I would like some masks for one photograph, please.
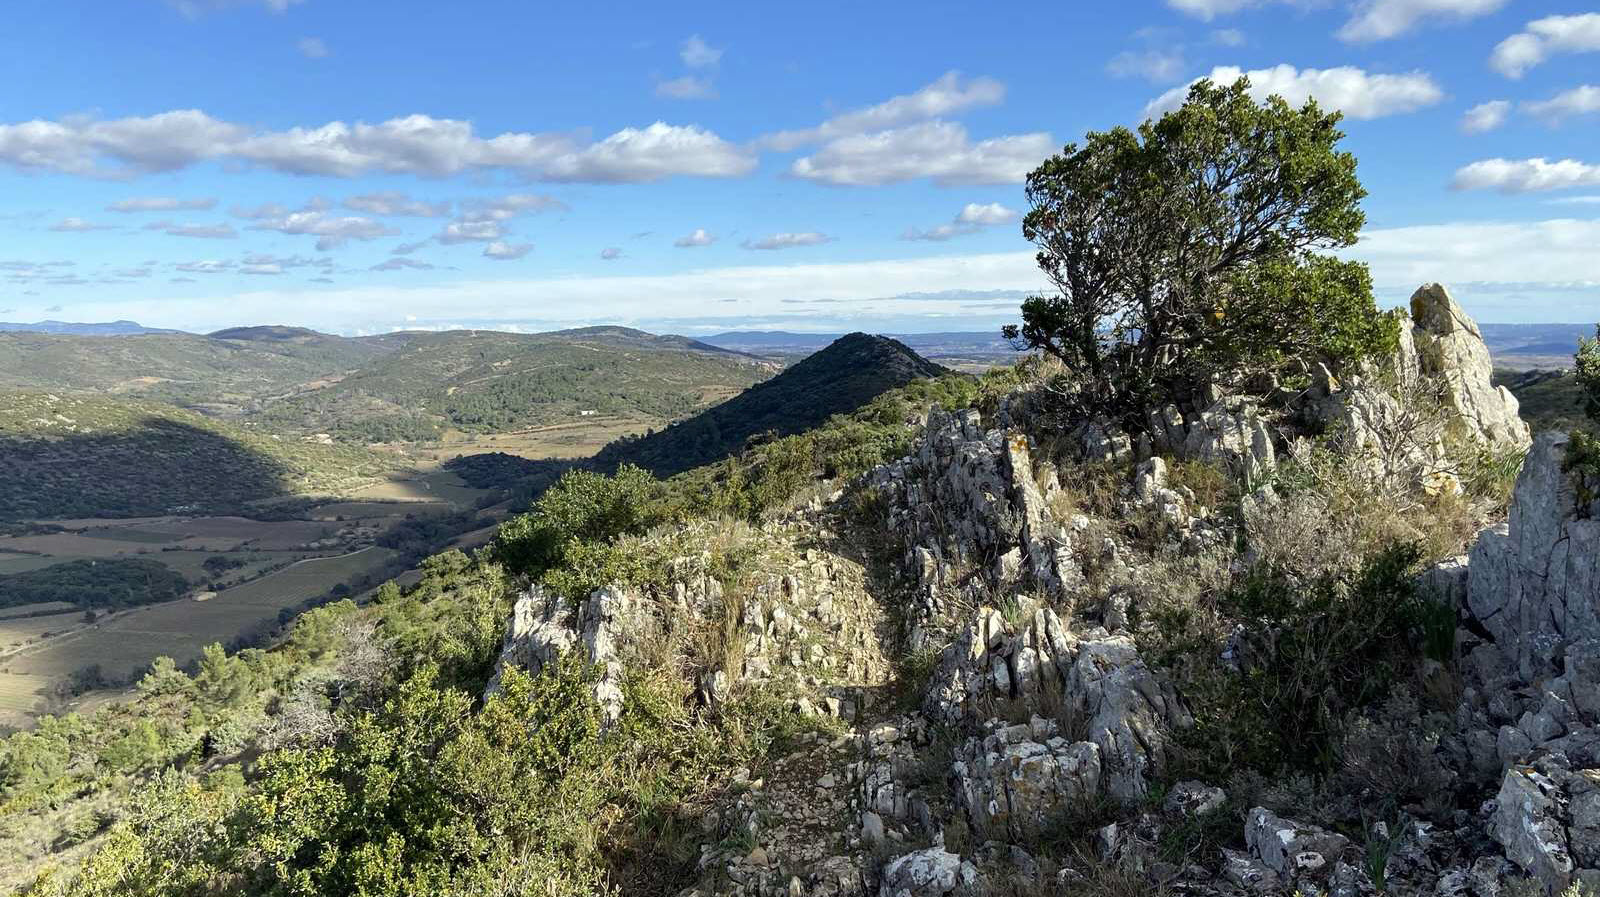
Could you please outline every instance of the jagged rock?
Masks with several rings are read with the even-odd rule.
[[[933,847],[904,855],[890,862],[884,869],[879,895],[883,897],[940,897],[954,891],[962,879],[963,864],[959,855],[951,853],[940,847]]]
[[[1600,500],[1581,509],[1572,475],[1561,469],[1566,440],[1564,434],[1542,433],[1528,454],[1514,489],[1508,522],[1482,532],[1471,552],[1467,580],[1467,603],[1475,620],[1484,627],[1514,664],[1524,682],[1550,672],[1568,644],[1600,637],[1600,522]]]
[[[1092,742],[1070,742],[1060,736],[1056,722],[1035,718],[1031,724],[1004,726],[995,721],[987,737],[969,739],[959,751],[951,772],[956,798],[978,831],[995,833],[1016,840],[1032,839],[1041,833],[1061,813],[1093,799],[1100,792],[1100,748]]]
[[[1310,825],[1282,818],[1261,807],[1256,807],[1246,816],[1245,835],[1247,847],[1262,864],[1285,879],[1292,880],[1304,877],[1325,878],[1350,842],[1344,836]]]
[[[1187,457],[1224,464],[1245,483],[1260,481],[1277,463],[1272,431],[1259,407],[1244,397],[1223,397],[1200,413],[1189,429],[1181,451]]]
[[[1504,387],[1492,383],[1493,366],[1489,351],[1475,322],[1461,308],[1442,284],[1430,283],[1422,286],[1411,297],[1410,306],[1418,368],[1422,375],[1442,382],[1442,398],[1471,435],[1488,444],[1503,447],[1523,447],[1530,443],[1529,427],[1518,417],[1518,400]]]
[[[513,614],[502,645],[500,658],[485,691],[485,700],[499,691],[502,672],[509,663],[535,673],[576,647],[584,651],[590,661],[603,669],[593,688],[607,725],[620,717],[623,701],[622,684],[624,647],[659,630],[659,624],[648,602],[644,598],[610,586],[597,589],[574,611],[570,602],[535,585],[520,595],[513,606]]]
[[[1134,804],[1148,791],[1148,777],[1164,763],[1168,729],[1189,724],[1188,717],[1168,685],[1144,665],[1130,636],[1094,634],[1082,639],[1070,633],[1052,609],[1037,609],[1020,633],[1008,636],[999,613],[987,609],[946,651],[929,684],[923,705],[929,714],[952,722],[987,718],[998,704],[1014,700],[1033,711],[1045,707],[1047,695],[1071,718],[1081,722],[1088,741],[1099,747],[1104,792],[1119,803]]]
[[[1558,781],[1545,770],[1528,767],[1508,769],[1495,802],[1495,807],[1489,826],[1491,836],[1505,847],[1507,857],[1552,889],[1558,890],[1569,885],[1575,867],[1570,852],[1566,830],[1562,820],[1564,795]]]

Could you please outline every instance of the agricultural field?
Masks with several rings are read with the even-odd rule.
[[[0,619],[0,725],[20,725],[48,699],[51,688],[89,667],[98,665],[100,677],[122,683],[162,655],[171,656],[181,665],[194,661],[208,643],[227,643],[259,627],[275,625],[280,611],[291,609],[361,575],[383,571],[397,555],[390,549],[371,546],[343,555],[302,559],[259,579],[217,592],[203,591],[189,597],[114,613],[88,624],[80,611],[19,619]]]

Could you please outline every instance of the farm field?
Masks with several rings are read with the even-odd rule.
[[[162,655],[171,656],[181,665],[196,659],[208,643],[227,642],[257,626],[274,624],[280,611],[326,593],[332,587],[358,574],[380,570],[396,556],[393,550],[372,546],[342,556],[305,559],[267,576],[198,600],[193,597],[119,612],[87,625],[78,611],[18,620],[0,620],[0,725],[21,725],[51,685],[90,665],[98,665],[106,678],[123,679]],[[45,632],[60,633],[41,638]]]

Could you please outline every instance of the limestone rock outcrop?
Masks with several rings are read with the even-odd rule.
[[[1600,500],[1582,507],[1573,474],[1561,469],[1567,437],[1559,433],[1542,433],[1526,458],[1515,487],[1508,521],[1482,533],[1471,551],[1465,593],[1471,616],[1488,631],[1526,682],[1549,672],[1570,643],[1600,637]]]

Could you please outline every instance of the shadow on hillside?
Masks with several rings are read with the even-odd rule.
[[[181,422],[150,416],[116,432],[41,436],[36,438],[0,438],[0,522],[44,518],[152,516],[173,513],[214,513],[238,511],[244,502],[292,493],[294,471],[283,461],[226,436]]]

